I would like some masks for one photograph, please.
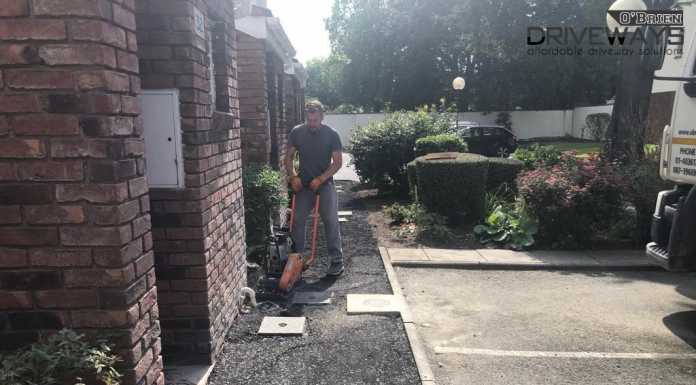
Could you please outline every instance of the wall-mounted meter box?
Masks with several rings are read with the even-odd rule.
[[[141,111],[144,126],[145,148],[145,153],[147,168],[146,174],[151,188],[184,188],[183,160],[181,138],[181,118],[179,106],[179,90],[166,90],[142,90],[140,95]]]

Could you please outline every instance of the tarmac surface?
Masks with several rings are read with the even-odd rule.
[[[363,210],[361,202],[353,199],[350,182],[336,182],[343,191],[339,193],[339,210],[352,210],[353,214],[342,226],[343,244],[346,270],[338,280],[323,277],[327,267],[326,263],[309,270],[304,281],[295,289],[299,291],[314,291],[327,290],[333,292],[333,304],[314,306],[291,305],[274,296],[261,296],[259,307],[248,314],[242,315],[227,337],[224,349],[209,379],[210,385],[277,384],[299,385],[313,384],[420,384],[420,380],[400,316],[370,315],[346,315],[346,294],[392,294],[386,273],[378,251],[377,242],[367,221],[367,212]],[[256,335],[263,316],[307,316],[306,335],[297,337],[263,336]],[[318,260],[326,262],[322,225],[319,232]]]
[[[515,271],[473,270],[396,267],[396,273],[435,375],[435,383],[440,385],[455,384],[622,384],[642,385],[663,384],[696,384],[696,275],[649,271],[634,272],[628,271]]]

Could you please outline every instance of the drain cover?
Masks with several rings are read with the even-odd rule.
[[[393,295],[379,295],[369,294],[365,295],[357,294],[349,294],[347,297],[347,310],[348,314],[373,313],[400,313],[403,307],[403,304],[400,298]]]
[[[261,335],[302,335],[304,332],[306,319],[303,317],[264,317],[258,332]]]

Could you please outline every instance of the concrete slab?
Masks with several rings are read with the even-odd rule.
[[[448,262],[469,263],[473,264],[485,262],[485,259],[475,250],[464,250],[442,249],[425,248],[424,252],[431,261]]]
[[[542,250],[538,251],[522,252],[532,258],[553,266],[580,266],[595,267],[600,265],[595,259],[591,257],[589,253],[584,251],[559,251],[561,250],[545,251]]]
[[[595,259],[600,266],[654,266],[654,264],[650,258],[646,256],[644,250],[603,250],[601,251],[590,251],[589,253],[592,258]]]
[[[520,265],[527,265],[531,266],[540,265],[544,265],[544,261],[526,253],[502,249],[478,249],[479,254],[485,259],[487,263],[492,264],[511,265],[509,264]]]
[[[338,221],[340,222],[338,223],[343,223],[348,222],[348,219],[340,217]]]
[[[338,216],[352,216],[353,214],[353,212],[351,211],[338,211]]]
[[[214,366],[210,365],[172,366],[165,365],[164,369],[165,377],[165,385],[206,385],[211,372]]]
[[[387,252],[391,261],[393,262],[404,261],[428,261],[429,259],[423,250],[424,249],[412,248],[387,248]]]
[[[364,314],[366,313],[377,314],[400,313],[404,307],[404,303],[401,297],[393,295],[367,294],[347,294],[347,310],[348,314]]]
[[[264,317],[257,334],[264,335],[302,335],[305,329],[306,319],[305,317]]]
[[[295,292],[292,299],[292,304],[320,305],[330,304],[333,296],[333,292],[321,291],[323,292]]]

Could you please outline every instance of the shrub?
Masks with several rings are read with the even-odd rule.
[[[520,205],[510,204],[498,204],[487,216],[484,223],[475,227],[474,230],[478,237],[480,242],[484,244],[490,243],[494,243],[502,245],[507,248],[518,250],[530,247],[534,244],[534,236],[538,230],[538,225],[535,220],[523,210]]]
[[[400,237],[404,237],[410,235],[414,235],[419,239],[424,240],[447,241],[455,236],[447,226],[447,221],[445,217],[441,215],[429,212],[422,206],[416,202],[409,205],[402,205],[397,203],[387,207],[385,213],[392,218],[393,224],[401,225],[396,233]]]
[[[516,159],[496,158],[489,158],[489,164],[487,182],[487,191],[496,191],[502,187],[500,186],[507,186],[514,189],[516,185],[516,179],[518,175],[524,167],[524,163],[521,161]]]
[[[526,148],[520,147],[512,154],[512,158],[522,161],[526,170],[531,170],[538,167],[546,167],[555,165],[560,163],[562,158],[562,152],[553,146],[542,146],[536,143]]]
[[[625,190],[624,180],[617,172],[615,166],[606,162],[595,156],[585,159],[579,159],[567,154],[559,164],[540,168],[522,173],[518,179],[518,188],[521,198],[531,214],[539,220],[539,237],[541,241],[555,247],[575,247],[584,246],[597,231],[605,230],[610,226],[613,219],[619,217],[623,210],[622,196]]]
[[[657,199],[657,195],[660,191],[671,189],[673,185],[669,182],[663,181],[659,176],[659,157],[658,160],[646,160],[640,161],[622,168],[621,172],[626,180],[629,181],[626,196],[626,200],[635,207],[637,220],[637,226],[634,236],[635,241],[640,244],[644,244],[650,241],[650,229],[652,221],[652,217]]]
[[[430,114],[424,111],[417,112],[399,112],[388,114],[383,122],[373,122],[365,126],[358,127],[353,131],[348,149],[351,153],[356,170],[362,181],[372,184],[382,191],[389,191],[405,195],[408,191],[408,180],[406,172],[406,164],[415,158],[414,148],[417,139],[427,136],[445,133],[449,127],[449,117],[444,114]]]
[[[9,354],[0,355],[0,384],[7,385],[52,385],[63,384],[119,385],[121,376],[114,367],[120,359],[112,352],[110,347],[103,343],[91,344],[85,341],[85,337],[69,330],[63,330],[45,339],[41,340],[28,347]]]
[[[411,198],[414,202],[418,202],[417,181],[417,177],[416,164],[415,160],[407,163],[407,175],[409,186],[409,193]]]
[[[267,238],[270,234],[271,223],[271,219],[273,215],[278,213],[281,207],[287,207],[287,191],[281,180],[280,173],[267,166],[259,167],[250,166],[244,169],[243,178],[244,205],[245,209],[246,241],[248,246],[265,246]]]
[[[585,120],[587,128],[589,129],[590,135],[594,140],[599,141],[603,141],[606,137],[606,133],[610,123],[611,119],[611,115],[607,113],[596,113],[587,115]]]
[[[455,159],[428,160],[424,157],[416,158],[417,189],[419,200],[428,210],[445,216],[457,222],[464,220],[475,222],[480,220],[484,214],[485,191],[488,171],[488,158],[473,154],[459,154]]]
[[[451,152],[467,152],[467,145],[462,139],[462,138],[455,134],[441,134],[439,135],[427,136],[416,140],[415,151],[416,156],[422,156],[430,153]]]

